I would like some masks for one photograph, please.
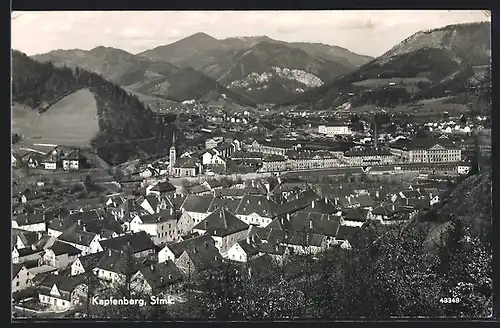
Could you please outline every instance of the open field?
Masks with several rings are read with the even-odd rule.
[[[26,106],[19,104],[12,104],[12,114],[11,118],[12,128],[12,133],[22,134],[36,124],[37,119],[38,120],[39,116],[38,112]]]
[[[395,85],[413,85],[419,82],[430,83],[428,79],[424,77],[419,77],[417,78],[394,78],[368,79],[357,82],[352,83],[353,85],[363,87],[372,87],[387,86],[391,83],[395,83]]]
[[[99,132],[97,113],[96,101],[93,94],[87,89],[82,89],[62,99],[53,105],[45,112],[39,115],[37,112],[27,113],[28,109],[22,108],[19,106],[13,106],[13,128],[17,129],[18,133],[23,135],[25,139],[20,143],[24,144],[43,143],[63,145],[68,146],[89,146],[91,139]]]

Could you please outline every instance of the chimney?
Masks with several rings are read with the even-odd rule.
[[[36,250],[36,245],[34,244],[31,245],[32,250]]]
[[[310,218],[309,223],[309,229],[311,229],[312,231],[313,227],[313,222]]]
[[[326,197],[324,199],[326,205],[328,203],[328,199]]]
[[[173,208],[170,208],[170,215],[173,215]]]
[[[153,270],[155,269],[153,264],[151,264],[150,267],[151,271],[155,271]]]
[[[315,201],[312,201],[311,206],[314,210],[315,207]]]
[[[252,243],[251,242],[250,236],[249,235],[246,239],[247,243],[248,244]]]
[[[111,258],[112,254],[112,250],[110,249],[108,249],[108,256],[110,256]]]
[[[79,236],[79,240],[81,243],[82,239],[82,236],[80,234]]]
[[[82,221],[80,220],[78,220],[77,223],[78,225],[82,225]]]
[[[287,221],[290,221],[290,213],[287,213],[287,217],[286,215]]]
[[[129,239],[127,242],[127,246],[131,246],[131,243]]]
[[[88,231],[86,229],[86,226],[82,226],[82,231],[84,232]]]

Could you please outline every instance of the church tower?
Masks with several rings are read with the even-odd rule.
[[[175,131],[173,134],[172,140],[172,144],[170,148],[169,155],[169,163],[170,161],[169,168],[169,173],[172,175],[174,175],[174,167],[176,160],[176,154],[175,135]]]

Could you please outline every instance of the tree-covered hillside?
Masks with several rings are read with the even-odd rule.
[[[66,67],[59,68],[50,63],[40,63],[33,60],[21,52],[13,51],[12,56],[12,92],[13,102],[21,103],[41,112],[47,110],[50,106],[66,96],[82,88],[89,88],[95,95],[97,102],[97,114],[99,121],[99,132],[91,142],[102,158],[110,163],[120,163],[143,152],[141,146],[144,142],[152,140],[157,136],[161,127],[152,111],[144,106],[135,96],[131,95],[121,88],[97,74],[78,68],[74,70]]]

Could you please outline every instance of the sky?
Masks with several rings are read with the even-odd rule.
[[[436,10],[350,11],[334,11],[61,11],[13,12],[11,20],[12,28],[12,48],[33,55],[59,49],[78,49],[89,50],[100,45],[122,49],[135,54],[162,45],[169,44],[198,32],[204,32],[218,39],[240,36],[259,36],[266,35],[274,39],[290,42],[316,42],[344,47],[356,53],[375,57],[381,55],[406,38],[420,30],[430,29],[452,24],[491,20],[483,11]]]

